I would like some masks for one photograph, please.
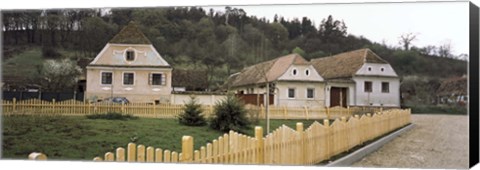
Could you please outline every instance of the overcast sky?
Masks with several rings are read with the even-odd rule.
[[[420,3],[378,3],[356,4],[338,4],[304,5],[246,6],[231,6],[244,9],[248,15],[254,15],[260,17],[264,17],[272,21],[275,14],[282,16],[288,20],[305,16],[313,20],[317,28],[323,19],[330,15],[339,20],[343,20],[346,24],[348,33],[358,36],[363,36],[372,41],[381,43],[384,42],[388,45],[399,46],[399,36],[406,33],[413,33],[417,35],[417,39],[412,42],[413,46],[421,47],[432,45],[438,46],[442,44],[450,42],[453,48],[453,54],[457,55],[463,53],[468,54],[469,44],[469,26],[468,3],[462,2],[424,2]],[[213,9],[223,11],[225,7],[216,7]]]

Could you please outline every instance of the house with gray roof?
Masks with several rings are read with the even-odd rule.
[[[381,58],[369,49],[360,49],[331,56],[314,59],[307,61],[301,56],[297,54],[291,54],[267,61],[245,68],[241,72],[231,75],[226,84],[230,90],[235,92],[240,96],[259,96],[256,98],[263,98],[262,94],[266,93],[266,82],[270,83],[271,100],[270,104],[280,106],[287,106],[330,107],[339,106],[343,107],[350,106],[367,106],[400,107],[399,78],[389,63]],[[255,103],[250,100],[246,103],[257,104],[263,104],[261,99]]]

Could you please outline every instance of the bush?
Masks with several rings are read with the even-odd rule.
[[[210,121],[210,126],[212,129],[219,130],[223,132],[227,132],[233,130],[238,132],[242,132],[242,129],[248,129],[251,122],[246,118],[247,111],[243,102],[241,102],[238,98],[231,94],[229,94],[226,99],[216,104],[214,108],[214,114]]]
[[[108,112],[110,113],[102,114],[96,114],[86,115],[87,119],[98,119],[115,120],[122,120],[137,119],[138,117],[130,115],[131,114],[125,114],[113,112]]]
[[[206,120],[205,119],[202,114],[203,110],[201,107],[201,105],[197,102],[196,98],[192,96],[189,102],[185,104],[183,111],[178,117],[178,119],[179,123],[184,125],[191,126],[202,126],[207,124]]]

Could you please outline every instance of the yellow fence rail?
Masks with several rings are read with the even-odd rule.
[[[261,164],[284,165],[313,165],[329,159],[336,155],[348,151],[354,147],[361,144],[393,131],[410,123],[410,109],[405,110],[394,109],[372,114],[367,114],[360,116],[344,117],[337,119],[331,123],[327,118],[321,123],[316,121],[304,130],[302,123],[296,123],[296,129],[292,129],[284,125],[263,137],[263,128],[258,125],[255,129],[255,137],[248,136],[232,131],[217,138],[196,150],[194,148],[193,137],[185,135],[182,139],[182,152],[179,153],[143,145],[137,145],[134,143],[129,143],[126,149],[121,147],[116,149],[115,153],[111,152],[106,153],[100,157],[95,157],[94,161],[141,162],[175,162],[221,164]]]
[[[48,116],[65,115],[69,116],[94,114],[112,112],[131,114],[135,116],[149,118],[174,118],[178,115],[183,112],[183,105],[162,104],[140,103],[119,104],[99,103],[92,103],[82,102],[75,100],[69,100],[58,102],[54,100],[51,102],[37,99],[33,99],[18,101],[14,99],[13,101],[9,101],[3,100],[1,104],[2,106],[2,113],[7,116],[21,114]],[[269,106],[269,115],[270,119],[328,119],[338,118],[343,116],[347,117],[362,112],[376,112],[381,110],[379,109],[368,109],[360,107],[350,107],[346,108],[340,107],[329,108],[323,107],[295,107]],[[247,106],[249,112],[248,116],[254,118],[264,119],[266,114],[265,107]],[[203,107],[204,113],[203,114],[208,117],[212,115],[214,110],[213,106],[209,105],[204,105]]]

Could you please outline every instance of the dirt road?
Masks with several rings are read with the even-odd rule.
[[[469,145],[468,126],[468,116],[438,115],[425,115],[412,115],[412,121],[416,126],[408,132],[402,134],[398,137],[364,158],[351,166],[356,167],[383,167],[406,168],[461,168],[463,169],[468,168]]]

